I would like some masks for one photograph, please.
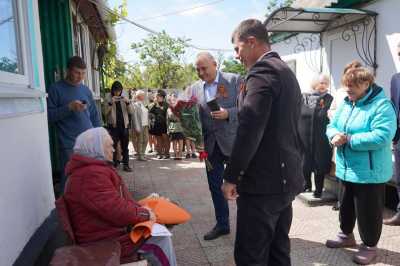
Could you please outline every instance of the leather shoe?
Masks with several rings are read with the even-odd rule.
[[[387,225],[396,226],[400,226],[400,212],[397,212],[394,216],[388,219],[385,219],[383,222],[383,224]]]
[[[230,233],[230,229],[222,229],[215,226],[211,231],[204,235],[204,240],[209,241],[207,240],[212,240],[216,239],[221,236],[226,235]]]
[[[329,248],[345,248],[352,247],[356,246],[356,241],[353,234],[352,233],[347,235],[341,232],[337,235],[337,238],[332,240],[327,240],[326,242],[326,246]]]
[[[129,165],[124,165],[123,170],[123,171],[128,172],[132,172],[132,168],[129,167]]]

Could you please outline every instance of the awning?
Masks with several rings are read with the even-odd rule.
[[[264,24],[269,32],[279,32],[302,33],[320,33],[331,30],[361,21],[369,17],[375,17],[377,13],[370,11],[355,9],[333,8],[300,8],[282,7],[273,12],[267,19]]]
[[[360,58],[366,65],[374,69],[374,73],[378,66],[376,62],[376,48],[377,44],[376,35],[376,17],[378,14],[372,11],[358,9],[336,8],[302,8],[282,7],[273,12],[264,23],[268,32],[273,33],[270,38],[273,42],[285,40],[295,36],[297,43],[294,53],[299,49],[304,51],[316,49],[314,44],[318,44],[321,49],[323,44],[322,37],[324,32],[335,30],[339,30],[344,41],[354,40],[355,47]],[[298,33],[308,33],[312,36],[305,37],[301,41],[297,36]],[[319,59],[320,63],[317,70],[322,71],[322,52]],[[313,35],[319,35],[319,44],[315,37]]]

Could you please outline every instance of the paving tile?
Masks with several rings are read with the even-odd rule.
[[[221,262],[229,260],[230,261],[233,259],[232,246],[228,246],[222,245],[224,246],[206,247],[203,248],[207,257],[207,258],[210,263],[214,263]]]
[[[176,226],[171,229],[178,265],[183,266],[235,266],[233,257],[236,223],[236,202],[229,202],[230,214],[231,234],[212,241],[204,241],[203,237],[215,224],[215,216],[207,181],[204,165],[196,160],[184,160],[178,163],[172,160],[150,160],[146,162],[133,161],[134,169],[133,173],[120,172],[125,182],[135,198],[140,199],[154,192],[170,198],[192,214],[192,220],[185,224]],[[326,239],[335,237],[339,229],[338,211],[333,211],[330,204],[314,207],[309,207],[297,199],[293,203],[294,216],[290,233],[292,250],[291,251],[292,265],[297,266],[342,266],[355,265],[352,261],[352,256],[356,249],[327,249],[324,244]],[[400,227],[383,226],[382,236],[379,245],[379,255],[374,265],[400,265]],[[360,242],[357,226],[354,231],[356,239]],[[385,210],[384,217],[389,217],[393,214]]]

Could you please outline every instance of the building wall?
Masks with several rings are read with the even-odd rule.
[[[400,7],[400,1],[394,0],[382,0],[373,2],[369,5],[364,6],[363,9],[374,11],[378,13],[377,22],[377,59],[378,67],[376,75],[376,81],[379,85],[383,86],[388,96],[391,76],[395,73],[400,71],[400,63],[397,54],[397,43],[400,42],[400,34],[397,25],[392,21],[396,21]],[[323,57],[323,63],[322,72],[331,75],[331,90],[333,91],[340,87],[340,80],[344,66],[353,60],[357,60],[361,61],[356,51],[353,39],[347,42],[342,39],[341,35],[342,31],[338,31],[325,33],[323,37],[323,47],[322,51]],[[296,38],[300,40],[310,35],[308,34],[301,34],[296,37],[292,37],[291,41],[281,42],[273,45],[273,49],[277,51],[285,61],[296,60],[296,74],[303,92],[309,90],[309,85],[313,77],[318,74],[319,70],[309,66],[309,61],[319,62],[320,49],[312,49],[311,51],[294,53],[294,49],[297,43]]]
[[[36,230],[47,218],[54,207],[54,196],[52,185],[46,108],[44,95],[45,91],[37,1],[33,0],[22,1],[18,0],[21,5],[26,24],[24,30],[26,38],[27,62],[27,69],[29,81],[29,86],[22,88],[15,86],[7,80],[0,80],[0,172],[0,266],[12,265]]]
[[[0,210],[2,214],[0,218],[0,265],[11,265],[17,257],[35,231],[43,222],[54,207],[54,197],[52,185],[49,152],[49,142],[48,137],[46,116],[44,112],[36,114],[0,120],[0,147],[2,147],[0,152],[1,170],[2,172],[0,180]]]

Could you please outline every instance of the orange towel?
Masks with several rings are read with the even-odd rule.
[[[146,239],[150,237],[151,235],[151,233],[154,222],[150,221],[145,221],[147,222],[143,222],[136,224],[133,228],[133,229],[130,234],[130,237],[133,242],[133,243],[137,243],[143,236]]]
[[[152,209],[155,214],[157,218],[157,223],[164,224],[181,224],[186,222],[191,219],[191,215],[187,211],[166,199],[161,197],[155,198],[149,197],[151,198],[146,198],[139,201],[138,203],[143,206],[147,206]]]
[[[148,197],[137,202],[143,206],[146,206],[153,210],[157,218],[157,223],[162,224],[181,224],[186,222],[191,219],[191,215],[185,210],[175,204],[164,198],[160,197]],[[142,237],[147,238],[151,236],[152,227],[154,223],[150,221],[139,223],[134,226],[132,231],[130,235],[131,240],[135,243]]]

